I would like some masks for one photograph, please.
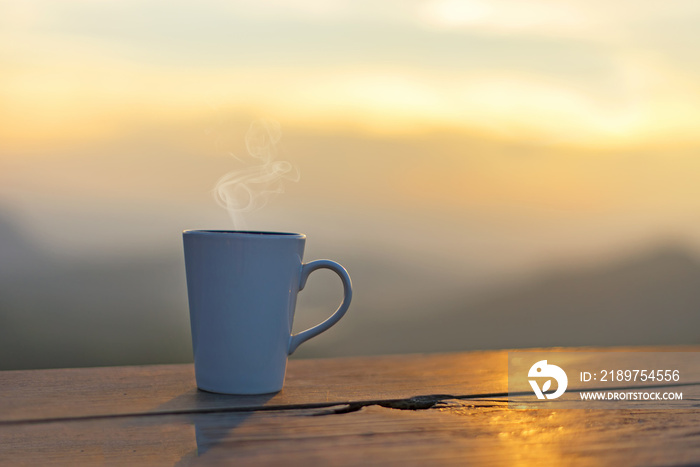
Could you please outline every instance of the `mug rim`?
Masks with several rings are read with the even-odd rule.
[[[205,229],[189,229],[183,231],[183,235],[193,235],[216,236],[229,235],[253,237],[254,238],[306,238],[306,234],[289,232],[267,231],[243,230],[227,230]]]

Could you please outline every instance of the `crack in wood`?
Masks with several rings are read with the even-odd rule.
[[[332,407],[328,409],[311,414],[311,416],[318,416],[342,414],[356,412],[365,407],[374,406],[399,410],[410,410],[414,411],[421,410],[426,410],[434,408],[451,408],[445,401],[463,399],[470,396],[436,395],[426,395],[422,396],[416,396],[409,398],[378,401],[372,401],[356,402]],[[497,404],[490,404],[480,405],[472,404],[467,406],[461,406],[461,408],[503,407]]]
[[[339,414],[355,412],[365,407],[376,405],[381,407],[402,410],[424,410],[432,408],[448,399],[457,400],[478,400],[486,402],[505,403],[509,402],[509,397],[520,396],[531,396],[532,392],[494,393],[459,395],[451,395],[443,394],[414,396],[409,398],[381,400],[374,400],[347,402],[339,401],[334,402],[238,407],[219,407],[155,411],[138,413],[100,414],[84,416],[0,421],[0,426],[88,420],[148,416],[225,413],[244,412],[301,410],[318,409],[329,409],[320,411],[312,415],[324,415]],[[698,382],[640,386],[627,386],[608,388],[589,388],[588,391],[605,390],[640,389],[664,388],[688,386],[700,386]],[[581,392],[585,389],[568,389],[568,392]]]

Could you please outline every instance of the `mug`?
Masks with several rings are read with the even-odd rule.
[[[198,388],[211,392],[229,394],[261,394],[278,392],[283,386],[288,355],[292,354],[300,344],[328,329],[341,319],[348,309],[352,296],[351,280],[346,270],[338,263],[326,259],[302,263],[306,235],[294,233],[240,231],[188,230],[183,232],[184,252],[196,381]],[[336,272],[343,282],[344,298],[338,309],[327,319],[318,325],[295,335],[291,334],[298,291],[303,289],[310,273],[322,267]]]

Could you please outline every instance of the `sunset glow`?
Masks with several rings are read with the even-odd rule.
[[[628,2],[633,11],[582,2],[491,2],[446,0],[376,5],[363,2],[335,2],[325,6],[310,2],[279,3],[278,10],[261,10],[252,2],[212,2],[175,6],[155,1],[143,6],[137,2],[5,2],[0,27],[0,99],[3,104],[0,127],[3,146],[16,149],[105,138],[140,127],[201,120],[215,108],[239,114],[272,114],[285,121],[309,127],[353,128],[372,133],[401,134],[441,130],[474,131],[516,139],[598,147],[635,146],[648,143],[697,143],[700,102],[699,71],[676,41],[686,44],[690,31],[682,29],[697,7],[691,2],[673,2],[675,10],[663,5],[663,13]]]
[[[38,356],[64,353],[49,364],[93,366],[175,362],[191,357],[181,231],[190,229],[301,232],[309,238],[304,259],[333,258],[348,268],[357,292],[346,321],[301,349],[298,358],[377,353],[450,351],[538,346],[697,345],[700,253],[700,1],[472,0],[60,0],[0,0],[0,317],[8,324],[0,334],[0,350],[22,359],[4,369],[48,368]],[[340,282],[319,272],[301,295],[294,327],[301,331],[323,321],[338,304]],[[528,463],[518,452],[523,446],[575,439],[576,431],[559,433],[559,418],[534,420],[529,415],[513,422],[534,426],[499,433],[516,451],[503,450],[505,459]],[[90,359],[99,343],[104,358]],[[176,357],[162,358],[167,343]],[[128,361],[109,357],[129,353]]]
[[[301,180],[290,192],[289,203],[322,198],[331,205],[343,205],[359,219],[370,209],[404,212],[410,218],[427,212],[465,220],[480,216],[536,232],[550,221],[567,219],[566,236],[587,226],[606,238],[684,232],[684,236],[700,238],[694,219],[700,203],[700,191],[693,175],[700,167],[696,154],[700,141],[700,66],[697,61],[699,3],[679,0],[655,6],[624,0],[613,5],[587,2],[454,0],[294,2],[210,1],[195,3],[37,0],[3,2],[0,17],[0,197],[6,205],[40,222],[64,212],[102,212],[112,220],[120,217],[102,209],[106,200],[123,213],[131,213],[148,199],[184,222],[181,205],[199,213],[213,202],[209,191],[222,175],[234,169],[249,122],[259,117],[271,118],[281,123],[286,160],[301,167]]]

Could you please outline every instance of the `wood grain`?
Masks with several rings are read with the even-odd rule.
[[[0,422],[56,418],[227,409],[300,406],[312,404],[330,404],[367,400],[396,399],[428,394],[458,394],[504,392],[507,385],[507,354],[501,351],[454,354],[409,355],[299,360],[289,361],[284,390],[276,394],[257,396],[235,396],[206,393],[195,388],[193,365],[178,365],[18,371],[0,372]]]
[[[224,396],[196,391],[192,365],[179,365],[1,372],[0,382],[0,465],[277,465],[532,465],[699,465],[700,461],[700,385],[685,386],[682,408],[670,410],[631,409],[625,410],[518,410],[504,402],[507,389],[507,351],[414,355],[290,361],[285,388],[281,393],[263,396]],[[596,359],[579,353],[572,360]]]
[[[419,411],[407,411],[371,406],[351,413],[319,417],[296,417],[281,423],[262,418],[254,418],[227,430],[225,425],[218,428],[216,440],[210,443],[210,449],[191,461],[193,465],[207,464],[222,465],[234,460],[247,465],[274,465],[283,461],[291,465],[603,465],[685,465],[700,461],[700,414],[696,411],[677,412],[621,411],[610,410],[588,411],[510,410],[501,405],[477,404],[454,401],[449,406]]]
[[[507,351],[480,352],[295,360],[289,362],[284,389],[280,393],[257,396],[236,396],[212,394],[196,390],[193,365],[172,365],[17,371],[0,371],[0,423],[60,418],[89,417],[145,413],[160,414],[181,412],[316,406],[351,402],[411,398],[415,396],[439,394],[459,396],[504,393],[508,391]],[[700,347],[650,348],[618,348],[627,351],[700,351]],[[580,348],[574,350],[584,352],[592,349]]]
[[[371,405],[349,413],[331,413],[326,409],[298,409],[278,411],[142,416],[0,426],[0,465],[11,465],[282,465],[595,465],[692,465],[700,461],[700,411],[540,410],[513,410],[498,402],[449,400],[431,409],[421,410],[400,410]]]

